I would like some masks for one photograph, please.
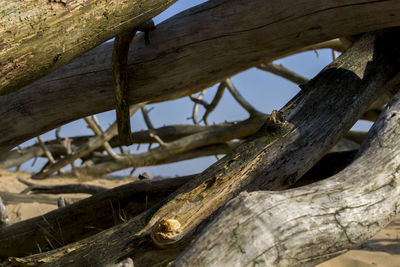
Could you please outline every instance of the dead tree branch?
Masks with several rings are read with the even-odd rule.
[[[218,87],[217,90],[217,91],[213,99],[210,104],[206,107],[206,110],[202,118],[202,121],[203,119],[205,125],[208,125],[208,123],[207,119],[211,112],[216,108],[222,97],[226,87],[226,83],[225,82],[221,82]]]
[[[398,153],[400,146],[399,138],[400,130],[400,95],[398,94],[375,124],[359,152],[358,159],[350,166],[332,178],[319,183],[297,189],[280,192],[244,192],[229,203],[222,212],[172,266],[241,266],[254,264],[268,266],[312,266],[338,255],[370,238],[382,228],[386,226],[400,210],[400,174],[399,170],[400,160]],[[239,253],[236,246],[240,247]]]
[[[229,91],[235,100],[248,112],[250,116],[256,116],[262,114],[262,113],[253,107],[240,93],[235,87],[229,78],[224,81],[224,82]]]
[[[135,1],[122,2],[117,5],[104,0],[97,0],[94,6],[92,2],[80,0],[65,1],[65,4],[54,1],[44,1],[24,2],[11,0],[1,3],[0,8],[3,12],[0,21],[1,28],[0,37],[1,42],[0,51],[0,96],[15,91],[66,64],[83,53],[97,46],[129,28],[145,22],[167,8],[176,1],[172,0],[158,0],[154,2],[146,2],[139,4]],[[42,48],[44,43],[46,49]]]
[[[235,150],[169,196],[161,207],[155,207],[119,226],[111,228],[89,238],[49,252],[25,258],[21,261],[28,263],[38,263],[51,258],[51,263],[47,262],[42,266],[52,266],[73,261],[76,265],[116,263],[120,259],[128,256],[133,258],[138,266],[146,266],[166,260],[172,260],[185,246],[197,227],[238,192],[246,188],[274,190],[286,188],[292,185],[345,133],[368,106],[398,75],[400,68],[398,44],[399,29],[393,29],[376,34],[370,34],[363,37],[306,85],[304,89],[282,110],[283,115],[288,110],[293,110],[284,122],[273,123],[273,118],[268,119],[264,127],[251,139],[238,146]],[[162,226],[166,224],[181,225],[176,231],[164,232]],[[105,247],[104,242],[114,245]],[[159,250],[155,246],[165,248]]]
[[[102,135],[91,138],[88,142],[79,147],[75,153],[67,156],[51,165],[41,172],[31,177],[37,179],[42,179],[47,177],[53,173],[59,170],[77,159],[84,156],[89,153],[104,145],[104,143],[111,139],[112,137],[116,135],[117,131],[117,124],[115,121]],[[145,103],[134,105],[130,107],[130,113],[132,114],[136,112],[141,106],[145,104]]]
[[[159,180],[148,179],[135,182],[104,191],[98,194],[75,203],[62,209],[58,209],[41,216],[19,222],[0,230],[0,240],[8,242],[0,242],[0,258],[7,257],[13,255],[26,255],[40,252],[39,247],[44,251],[50,249],[48,240],[57,245],[60,240],[64,240],[65,244],[72,242],[94,234],[120,223],[153,206],[188,181],[192,180],[192,176]],[[35,199],[44,198],[43,196],[27,195],[20,195],[28,199]],[[51,198],[51,204],[57,205],[57,198]],[[4,199],[11,193],[4,195],[0,193]]]
[[[17,180],[28,186],[28,187],[21,192],[21,194],[31,193],[34,194],[56,194],[77,193],[96,194],[106,190],[106,188],[101,186],[97,186],[88,184],[78,184],[56,185],[44,185],[34,184],[20,178]]]
[[[146,47],[143,41],[144,35],[138,35],[133,42],[135,49],[130,62],[130,79],[131,91],[135,86],[135,92],[129,95],[129,104],[147,101],[160,101],[192,94],[239,72],[310,45],[341,36],[347,36],[380,28],[400,25],[400,2],[393,1],[363,2],[352,0],[343,5],[338,2],[332,3],[329,9],[320,9],[321,2],[316,0],[307,0],[279,5],[261,0],[254,0],[243,6],[240,0],[206,2],[175,16],[160,24],[152,34],[152,43]],[[111,71],[111,59],[112,43],[107,43],[96,48],[44,78],[14,93],[8,94],[0,99],[0,116],[2,120],[0,127],[0,155],[27,140],[59,126],[67,122],[114,108]],[[316,20],[323,31],[314,30]],[[357,9],[357,17],[353,16]],[[210,32],[210,24],[214,28]]]
[[[304,84],[308,82],[310,80],[295,72],[288,69],[282,65],[278,65],[273,63],[265,63],[258,66],[257,67],[258,69],[263,70],[284,78],[296,84]]]

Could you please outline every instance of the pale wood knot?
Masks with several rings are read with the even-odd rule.
[[[179,221],[174,219],[163,219],[156,225],[155,225],[151,233],[151,237],[153,241],[157,246],[162,248],[177,242],[180,238],[181,229],[181,225]]]
[[[284,120],[282,116],[279,111],[275,110],[273,110],[270,116],[268,116],[267,120],[267,124],[272,125],[274,125],[279,124],[284,122]]]

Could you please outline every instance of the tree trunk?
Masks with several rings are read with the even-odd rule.
[[[280,192],[261,191],[248,193],[243,192],[224,207],[220,215],[201,233],[199,238],[171,266],[312,266],[338,255],[370,238],[389,223],[400,210],[400,140],[400,92],[386,108],[369,133],[367,139],[361,148],[356,161],[343,171],[331,178],[324,181],[297,189]]]
[[[105,0],[88,1],[83,0],[53,1],[49,0],[31,1],[7,0],[0,3],[1,14],[0,21],[0,96],[15,91],[64,65],[85,52],[97,46],[123,31],[128,30],[152,18],[175,2],[177,0],[125,1],[112,2]]]
[[[344,4],[340,1],[323,2],[315,0],[289,1],[273,1],[255,0],[243,2],[242,0],[216,0],[207,2],[175,16],[157,26],[156,30],[152,33],[150,45],[146,46],[142,35],[137,36],[132,44],[130,59],[130,89],[129,100],[131,104],[147,101],[159,101],[184,96],[209,86],[223,79],[248,68],[297,50],[305,46],[340,36],[345,36],[380,28],[400,25],[400,1],[382,1],[362,2],[354,0],[348,1]],[[16,92],[3,96],[0,100],[0,114],[2,121],[0,128],[0,154],[29,139],[63,124],[82,117],[114,108],[114,93],[112,88],[111,65],[112,43],[106,43],[77,59],[50,75]]]
[[[259,133],[179,189],[165,200],[162,206],[157,206],[123,224],[109,229],[89,238],[53,251],[19,260],[25,263],[47,262],[44,266],[61,266],[67,264],[81,266],[86,264],[101,265],[113,263],[128,256],[133,257],[137,266],[147,266],[165,260],[172,260],[187,243],[200,225],[231,198],[249,185],[270,190],[284,189],[295,183],[352,125],[374,99],[385,89],[394,85],[400,69],[400,53],[397,48],[399,43],[399,28],[375,34],[368,34],[362,38],[306,85],[304,90],[281,110],[284,115],[290,113],[283,122],[276,115],[269,118]]]

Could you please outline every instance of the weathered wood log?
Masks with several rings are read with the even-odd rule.
[[[375,29],[400,25],[400,1],[384,1],[360,2],[355,0],[347,1],[345,5],[340,2],[329,2],[329,8],[325,8],[327,3],[316,0],[291,1],[287,0],[279,2],[258,0],[247,1],[244,5],[242,0],[217,0],[207,2],[175,16],[160,24],[152,34],[151,45],[145,46],[142,35],[138,35],[133,42],[135,48],[129,63],[132,74],[129,81],[136,88],[129,95],[130,104],[146,101],[159,101],[191,94],[223,79],[248,68],[312,44],[345,35],[350,35]],[[22,142],[70,121],[114,108],[111,71],[111,43],[106,43],[77,59],[50,75],[14,93],[6,95],[0,99],[0,116],[2,120],[0,127],[0,155]]]
[[[6,227],[6,226],[10,224],[10,222],[7,213],[6,208],[3,202],[1,196],[0,198],[0,228]]]
[[[57,197],[46,196],[30,195],[16,193],[12,193],[4,191],[0,191],[0,195],[4,201],[6,205],[12,204],[29,203],[41,203],[46,204],[57,205]],[[79,198],[71,198],[73,202],[74,201],[78,201],[81,199]]]
[[[400,210],[400,156],[398,152],[400,148],[400,92],[385,109],[384,113],[374,125],[359,152],[357,160],[347,168],[332,178],[312,185],[282,192],[261,191],[241,194],[224,207],[220,215],[203,231],[198,239],[171,266],[247,266],[251,265],[272,266],[313,266],[323,261],[338,255],[370,238],[389,223]]]
[[[18,177],[18,181],[28,186],[28,187],[21,192],[24,194],[28,193],[37,194],[59,194],[76,193],[80,193],[89,194],[93,195],[101,192],[107,190],[107,188],[100,186],[93,185],[87,184],[75,184],[53,185],[46,185],[34,184]]]
[[[138,266],[146,266],[174,259],[185,246],[199,226],[230,199],[249,185],[272,190],[283,189],[292,185],[345,133],[368,106],[389,85],[393,86],[400,69],[399,28],[375,34],[369,34],[363,37],[312,80],[305,87],[287,106],[282,109],[283,114],[290,113],[284,122],[280,122],[276,117],[271,117],[260,131],[255,136],[176,191],[160,205],[124,223],[83,240],[52,251],[17,260],[26,264],[44,263],[43,266],[62,266],[68,264],[79,266],[87,264],[102,265],[109,263],[115,263],[126,257],[132,257]]]
[[[15,91],[64,65],[85,52],[97,46],[121,32],[140,24],[152,18],[175,2],[177,0],[127,1],[115,3],[104,0],[88,1],[83,0],[51,1],[46,0],[36,1],[26,1],[10,0],[0,2],[1,17],[0,17],[0,96]]]
[[[108,190],[65,207],[34,218],[19,222],[7,227],[0,229],[0,258],[3,258],[14,255],[27,255],[44,251],[67,244],[94,234],[120,223],[153,206],[186,182],[190,180],[192,176],[183,177],[160,180],[142,180]],[[24,195],[20,195],[31,201],[45,202],[38,200],[43,196]],[[5,194],[1,191],[0,194],[6,203],[11,203],[9,197],[11,193]],[[51,199],[51,204],[57,205],[57,198],[52,198],[46,197],[46,199]],[[22,202],[20,198],[16,201]]]

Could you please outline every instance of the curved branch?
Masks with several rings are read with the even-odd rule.
[[[97,176],[134,166],[148,166],[156,164],[159,162],[170,162],[177,154],[186,154],[183,152],[190,152],[191,150],[206,146],[237,139],[243,138],[257,131],[265,121],[267,117],[266,115],[258,115],[247,120],[223,127],[213,128],[211,127],[207,130],[183,137],[175,141],[163,145],[149,151],[137,154],[125,155],[121,159],[104,162],[91,166],[76,167],[73,171],[80,175],[88,175]]]
[[[274,1],[253,0],[244,5],[241,0],[219,0],[207,2],[175,16],[160,24],[152,34],[152,43],[146,47],[143,41],[144,35],[138,35],[132,43],[136,50],[131,54],[130,69],[130,78],[131,90],[135,87],[134,93],[129,94],[130,104],[148,101],[159,101],[189,95],[246,69],[310,45],[340,36],[347,36],[380,28],[400,25],[400,1],[372,1],[362,2],[354,0],[347,1],[345,6],[340,2],[329,2],[329,8],[325,8],[319,0],[285,1],[277,6]],[[96,48],[50,75],[14,93],[8,94],[0,99],[0,116],[2,120],[0,127],[0,155],[19,144],[42,133],[74,120],[114,108],[111,69],[111,57],[112,43],[107,43]],[[356,9],[357,17],[353,16]]]
[[[207,119],[211,112],[216,108],[222,97],[225,90],[226,86],[225,82],[221,82],[217,89],[217,91],[213,99],[210,104],[205,107],[206,109],[206,110],[202,118],[202,121],[203,119],[205,125],[208,125],[208,123]]]
[[[213,165],[168,197],[163,204],[143,213],[120,226],[111,228],[89,238],[53,251],[25,258],[25,263],[35,263],[50,259],[44,266],[53,266],[59,264],[66,264],[72,260],[78,265],[87,264],[102,265],[115,262],[119,259],[129,256],[135,259],[135,264],[146,266],[173,259],[178,252],[188,243],[198,227],[228,201],[247,186],[272,190],[284,189],[292,185],[348,130],[366,107],[388,86],[400,73],[399,28],[364,36],[307,84],[290,104],[296,108],[288,107],[281,109],[294,111],[286,117],[287,121],[274,123],[270,117],[264,127],[250,140],[237,147],[234,151]],[[171,221],[179,231],[169,232],[162,227]],[[103,243],[114,244],[105,247]]]
[[[282,192],[262,192],[242,193],[228,204],[220,215],[202,232],[200,238],[171,266],[245,266],[254,264],[268,266],[313,266],[325,260],[338,255],[370,238],[383,227],[388,224],[400,209],[400,158],[398,152],[400,148],[400,95],[398,93],[368,134],[368,138],[361,148],[357,160],[347,168],[332,178],[309,186]]]

